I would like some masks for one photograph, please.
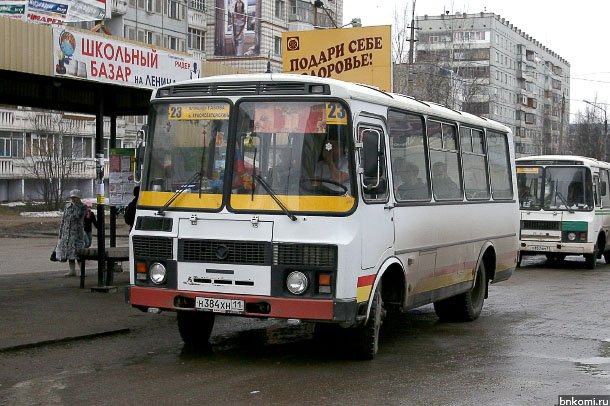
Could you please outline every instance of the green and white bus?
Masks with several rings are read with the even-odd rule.
[[[549,261],[561,262],[568,255],[583,255],[588,269],[596,268],[597,260],[603,256],[606,262],[610,261],[609,231],[610,225],[610,194],[608,190],[610,170],[610,164],[587,157],[564,155],[543,155],[518,158],[516,162],[520,210],[520,248],[519,261],[525,255],[545,255]]]

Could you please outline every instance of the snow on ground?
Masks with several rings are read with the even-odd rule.
[[[34,218],[47,217],[61,217],[63,212],[59,211],[42,211],[40,212],[22,212],[19,214],[23,217],[30,217]]]

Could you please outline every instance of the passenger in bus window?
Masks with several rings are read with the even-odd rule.
[[[398,200],[419,200],[428,198],[428,192],[426,186],[418,176],[419,172],[419,168],[414,163],[405,161],[404,158],[398,158],[395,164],[395,173],[399,176],[396,176],[397,182],[395,189]]]
[[[457,198],[460,197],[460,190],[456,183],[448,176],[446,164],[443,162],[437,162],[433,164],[432,172],[433,188],[436,197],[443,199]]]
[[[343,155],[338,143],[336,140],[330,140],[323,145],[322,156],[323,160],[319,165],[319,177],[323,179],[330,179],[337,183],[343,183],[349,180],[347,156]]]

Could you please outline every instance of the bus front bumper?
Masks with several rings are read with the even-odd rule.
[[[593,253],[594,244],[590,243],[570,243],[560,242],[538,241],[520,240],[520,252],[522,253],[545,255],[543,254],[557,253],[567,255],[580,255]]]
[[[146,311],[153,309],[168,311],[191,310],[196,310],[195,303],[197,297],[202,297],[214,299],[243,300],[245,304],[245,311],[238,313],[229,313],[234,315],[246,317],[296,319],[315,321],[352,322],[356,320],[358,305],[355,300],[320,299],[302,298],[286,298],[262,296],[249,296],[173,290],[158,288],[132,286],[127,287],[126,294],[126,302],[137,308]],[[221,311],[217,314],[225,314]]]

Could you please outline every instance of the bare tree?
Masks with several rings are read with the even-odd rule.
[[[572,135],[568,140],[569,144],[569,150],[578,155],[595,158],[601,160],[605,160],[604,147],[605,142],[604,125],[604,115],[592,106],[586,106],[584,111],[580,111],[577,113]]]
[[[63,203],[64,188],[66,184],[66,180],[70,178],[75,168],[71,134],[75,124],[73,120],[64,120],[61,115],[56,113],[37,112],[30,114],[29,121],[33,132],[26,149],[26,169],[36,181],[38,192],[48,210],[55,210],[60,209]]]
[[[393,74],[393,91],[396,93],[407,94],[407,87],[409,71],[408,70],[408,62],[409,44],[410,34],[408,3],[406,1],[401,9],[395,7],[394,12],[394,21],[392,39],[392,60],[394,61]]]

